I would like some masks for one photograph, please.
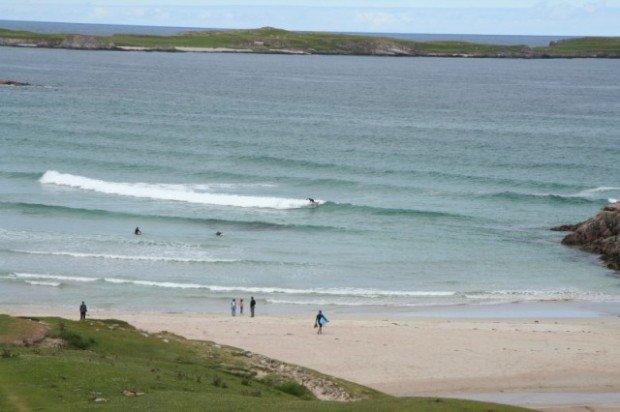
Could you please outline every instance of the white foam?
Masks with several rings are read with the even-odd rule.
[[[26,283],[27,283],[34,286],[47,286],[58,287],[62,284],[59,282],[55,282],[35,281],[26,281]]]
[[[609,198],[608,201],[610,203],[614,203],[618,202],[618,199],[613,198]]]
[[[395,291],[364,289],[355,289],[351,288],[341,289],[295,289],[272,287],[253,287],[212,285],[189,283],[163,282],[117,278],[104,278],[106,282],[121,284],[125,283],[146,286],[187,289],[205,289],[214,292],[238,292],[272,294],[307,295],[319,295],[342,296],[364,297],[368,298],[381,297],[428,297],[453,296],[457,294],[456,292],[422,291]]]
[[[620,187],[601,186],[595,188],[583,190],[571,196],[574,197],[595,198],[601,194],[611,194],[608,192],[613,192],[620,191]]]
[[[98,278],[86,277],[71,276],[55,275],[44,274],[28,273],[13,273],[10,277],[22,279],[48,279],[65,281],[86,282],[93,282],[99,280]]]
[[[37,255],[46,255],[65,256],[77,258],[92,258],[111,259],[128,260],[151,261],[177,262],[194,263],[206,263],[229,262],[235,262],[235,260],[218,259],[208,258],[192,258],[174,257],[154,256],[132,255],[100,254],[75,252],[55,251],[36,251],[16,250],[12,250],[13,252]]]
[[[358,301],[341,301],[321,299],[310,300],[302,299],[297,300],[275,299],[268,298],[264,300],[268,303],[291,305],[309,305],[317,307],[335,306],[358,307],[366,306],[399,307],[425,307],[438,304],[436,302],[420,301],[415,303],[411,303],[400,301],[392,301],[370,302],[366,301],[362,302]],[[441,306],[447,306],[460,305],[463,303],[459,301],[454,301],[452,302],[441,302]]]
[[[507,290],[485,291],[473,291],[461,293],[465,298],[470,300],[483,301],[485,300],[498,302],[521,301],[559,301],[582,300],[601,302],[615,302],[620,301],[620,295],[611,295],[600,292],[590,291],[583,291],[576,289],[564,289],[560,290]]]
[[[365,302],[338,302],[330,300],[321,299],[313,300],[307,300],[303,299],[297,300],[273,299],[266,299],[267,303],[277,304],[294,305],[309,305],[321,307],[324,306],[369,306],[369,303]],[[392,305],[386,304],[378,304],[378,306],[390,306]]]
[[[205,285],[186,283],[165,282],[161,282],[138,280],[133,280],[118,278],[104,278],[103,281],[107,282],[119,284],[132,284],[144,286],[151,286],[169,288],[194,289],[209,289],[209,287]]]
[[[224,292],[241,291],[245,292],[274,294],[319,295],[351,296],[368,297],[392,296],[397,297],[422,297],[445,296],[451,296],[456,295],[456,292],[448,291],[397,291],[370,289],[348,288],[320,289],[297,289],[273,287],[249,287],[227,286],[207,286],[212,291]]]
[[[310,206],[308,200],[272,197],[265,197],[203,192],[196,191],[196,185],[181,185],[141,183],[112,182],[59,172],[51,170],[45,172],[39,180],[41,184],[51,184],[93,191],[106,194],[165,200],[221,206],[232,206],[250,208],[292,209]],[[317,200],[318,204],[325,202]]]
[[[580,192],[581,194],[586,195],[603,192],[616,191],[620,191],[620,187],[619,187],[600,186],[595,188],[589,189],[584,190]]]

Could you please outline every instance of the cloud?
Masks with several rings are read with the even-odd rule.
[[[355,13],[355,19],[362,24],[368,24],[372,29],[382,31],[388,31],[397,27],[401,27],[402,25],[411,23],[412,19],[408,14],[383,11],[364,11]]]
[[[542,13],[549,18],[559,20],[563,20],[577,18],[585,18],[592,14],[603,11],[608,8],[608,2],[605,0],[565,0],[552,2],[546,1],[542,1],[532,8],[534,10]]]
[[[545,35],[599,35],[620,36],[620,0],[475,0],[439,0],[433,1],[397,0],[375,1],[365,0],[319,1],[317,6],[302,5],[305,0],[294,0],[293,5],[271,5],[270,1],[281,2],[285,0],[239,0],[253,5],[216,5],[223,0],[205,0],[198,5],[195,0],[180,0],[172,5],[173,0],[127,0],[123,3],[117,1],[90,0],[90,3],[74,0],[0,0],[0,19],[89,23],[220,28],[253,28],[267,25],[292,30],[340,31],[345,32],[382,32]]]

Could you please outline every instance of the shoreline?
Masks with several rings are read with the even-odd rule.
[[[498,401],[546,408],[567,407],[567,401],[558,401],[558,393],[572,394],[570,405],[601,403],[620,407],[620,327],[620,317],[611,315],[571,318],[530,317],[512,318],[377,316],[354,317],[328,314],[331,321],[323,335],[317,335],[312,327],[313,316],[262,316],[259,311],[256,318],[222,314],[174,313],[112,311],[93,309],[88,316],[94,318],[118,318],[148,332],[168,331],[191,339],[206,340],[237,347],[361,384],[395,396],[438,396],[475,399],[489,398]],[[0,312],[21,316],[59,316],[75,319],[78,312],[31,306],[0,307]],[[536,393],[535,402],[526,403],[528,393]]]
[[[36,49],[58,49],[63,50],[129,52],[164,53],[202,53],[211,54],[215,53],[230,54],[286,55],[293,56],[350,56],[363,57],[430,58],[451,58],[496,59],[536,60],[563,59],[620,59],[620,55],[578,54],[579,55],[563,54],[541,55],[483,55],[464,53],[427,53],[411,54],[382,52],[372,53],[361,53],[323,52],[288,49],[273,49],[265,50],[243,49],[212,47],[185,47],[181,46],[169,47],[118,46],[108,47],[80,47],[58,46],[44,46],[32,43],[4,44],[0,43],[0,47]]]
[[[156,52],[206,52],[305,55],[373,56],[416,57],[485,58],[547,59],[552,58],[620,58],[620,44],[616,37],[581,37],[552,41],[546,46],[509,45],[451,41],[418,41],[381,36],[356,35],[341,33],[288,31],[271,27],[262,27],[255,29],[247,29],[204,31],[187,31],[172,35],[148,35],[114,34],[105,36],[59,33],[40,33],[12,30],[0,28],[0,46],[38,48],[53,48],[87,50],[133,51]]]

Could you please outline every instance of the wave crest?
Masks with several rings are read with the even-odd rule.
[[[196,185],[185,185],[115,182],[94,179],[82,176],[63,173],[48,169],[39,180],[41,184],[49,184],[93,191],[105,194],[182,202],[220,206],[229,206],[249,208],[296,209],[310,206],[308,200],[287,198],[251,196],[198,191]],[[317,199],[317,203],[321,204],[324,202]]]
[[[134,255],[99,254],[91,253],[74,252],[54,251],[37,251],[15,250],[10,250],[11,252],[35,255],[43,255],[64,256],[78,258],[93,258],[108,259],[127,260],[150,261],[176,262],[191,263],[218,263],[222,262],[226,263],[235,262],[238,260],[226,259],[202,258],[192,258],[174,257],[156,256]]]

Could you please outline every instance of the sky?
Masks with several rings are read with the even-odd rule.
[[[270,26],[291,30],[304,30],[354,32],[408,33],[499,34],[526,35],[579,35],[620,36],[620,0],[324,0],[237,0],[233,1],[211,0],[0,0],[0,19],[63,22],[217,28],[251,28]]]

